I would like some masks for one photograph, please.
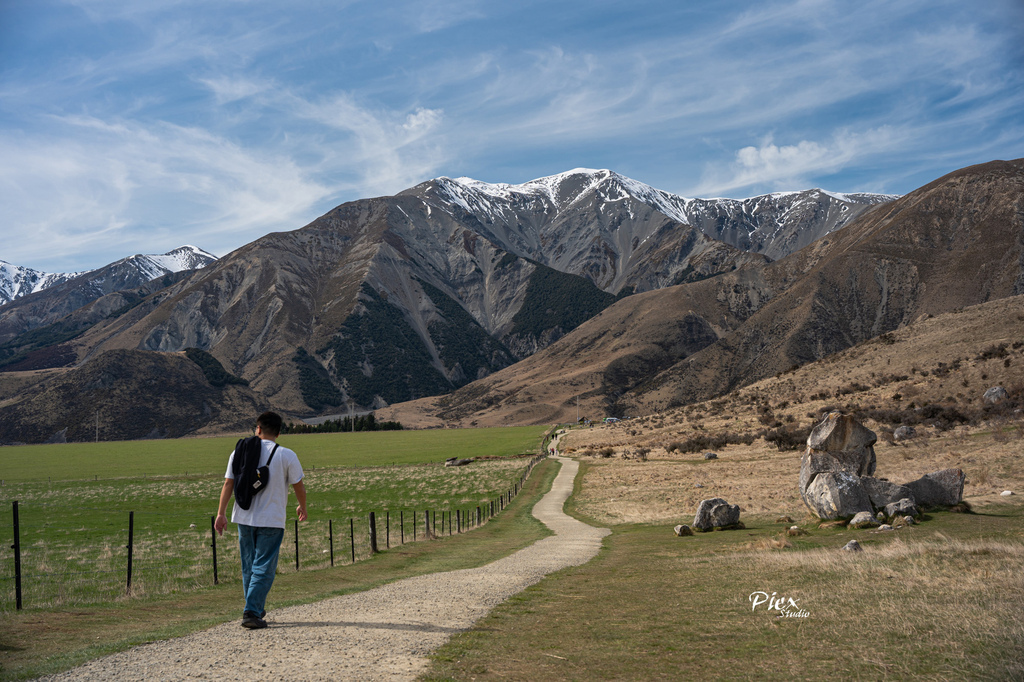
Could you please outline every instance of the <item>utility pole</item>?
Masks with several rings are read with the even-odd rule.
[[[95,439],[98,444],[99,438],[99,413],[97,409],[96,414],[96,418]]]

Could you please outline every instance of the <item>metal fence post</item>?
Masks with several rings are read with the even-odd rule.
[[[211,516],[211,537],[212,541],[211,545],[212,551],[213,569],[214,583],[215,585],[219,584],[218,576],[217,557],[216,541],[215,516]]]
[[[333,536],[333,521],[329,519],[329,536],[330,558],[330,564],[332,568],[334,565],[334,559]]]
[[[132,570],[133,548],[133,538],[134,512],[130,510],[129,515],[128,546],[127,544],[126,548],[128,550],[127,565],[127,579],[126,594],[131,595]]]
[[[352,563],[356,562],[355,561],[355,554],[354,531],[354,520],[350,517],[350,531],[351,551],[351,555]]]
[[[21,562],[20,539],[20,530],[18,501],[13,501],[13,525],[14,543],[11,548],[14,550],[15,570],[16,610],[22,610],[22,579]]]
[[[372,555],[378,553],[376,531],[376,525],[375,512],[371,511],[369,513],[369,535],[370,551]]]

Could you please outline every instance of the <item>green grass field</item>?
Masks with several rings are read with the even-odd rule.
[[[195,632],[239,617],[240,591],[237,567],[217,586],[207,583],[182,592],[162,594],[142,599],[114,599],[83,606],[59,607],[21,611],[0,610],[0,681],[30,679],[64,670],[87,660],[149,642]],[[549,488],[560,466],[554,461],[542,461],[527,480],[521,493],[502,512],[472,532],[402,545],[360,561],[321,570],[295,570],[283,555],[276,580],[268,599],[268,610],[317,601],[334,596],[366,590],[392,581],[423,574],[481,566],[505,556],[551,533],[530,514],[533,505]]]
[[[83,480],[121,477],[202,475],[215,474],[222,476],[237,437],[131,441],[70,444],[13,446],[0,448],[0,478],[3,482]],[[282,436],[278,442],[298,452],[303,468],[415,464],[440,462],[449,457],[503,456],[538,451],[547,427],[508,427],[503,428],[399,431],[288,435]],[[0,488],[0,497],[11,499],[7,492]]]
[[[215,512],[224,472],[234,438],[2,448],[4,485],[0,489],[0,610],[14,608],[12,501],[19,501],[24,606],[33,609],[88,604],[126,597],[129,512],[134,512],[131,595],[136,599],[191,590],[213,582],[210,518]],[[310,519],[299,526],[298,562],[303,569],[323,568],[331,564],[332,539],[335,564],[351,562],[353,543],[357,560],[369,556],[369,512],[375,512],[379,547],[424,539],[424,514],[431,511],[433,523],[455,532],[459,523],[449,512],[475,515],[477,505],[486,513],[489,503],[517,481],[530,461],[524,458],[481,460],[468,467],[447,468],[439,465],[448,456],[501,456],[538,451],[545,432],[542,428],[463,430],[298,435],[282,438],[282,444],[297,450],[304,465]],[[237,536],[232,525],[218,541],[218,577],[223,581],[238,580]],[[281,561],[294,566],[296,555],[292,509]]]

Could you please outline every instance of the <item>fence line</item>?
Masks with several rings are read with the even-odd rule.
[[[26,551],[21,542],[24,531],[37,529],[61,531],[84,530],[79,523],[56,527],[53,523],[27,524],[20,521],[18,501],[12,501],[13,549],[13,575],[0,575],[0,583],[14,582],[14,600],[17,611],[22,609],[24,588],[30,583],[39,602],[48,601],[90,603],[88,594],[67,594],[66,576],[123,576],[120,590],[113,585],[87,591],[100,599],[140,596],[152,589],[176,591],[183,580],[186,586],[202,582],[204,560],[200,556],[203,544],[209,548],[214,585],[220,585],[219,566],[226,558],[233,567],[240,563],[236,551],[218,559],[215,518],[211,517],[209,542],[200,539],[192,555],[184,556],[182,539],[195,541],[195,534],[183,538],[135,537],[135,511],[128,511],[128,525],[109,529],[113,534],[100,537],[100,555],[91,563],[113,566],[119,561],[121,567],[95,568],[88,570],[38,570],[59,562],[72,562],[73,557],[60,558],[49,556],[62,547],[47,547],[40,539]],[[423,510],[423,533],[417,533],[418,510],[412,510],[413,542],[444,536],[446,514],[449,535],[462,533],[481,526],[505,509],[518,493],[536,465],[547,456],[543,454],[532,458],[520,476],[496,497],[471,509],[442,509],[440,527],[437,522],[437,510]],[[334,565],[334,519],[327,518],[326,533],[316,533],[317,527],[323,528],[323,521],[315,521],[307,524],[302,540],[307,548],[303,568],[307,571]],[[381,521],[374,510],[361,517],[367,520],[365,533],[359,532],[358,545],[372,555],[380,551],[377,545]],[[357,561],[357,536],[354,517],[349,517],[349,532],[352,564]],[[196,515],[176,512],[167,513],[143,511],[140,515],[195,519]],[[295,567],[300,570],[301,546],[296,519],[294,529]],[[390,509],[386,509],[384,522],[385,549],[390,549]],[[406,544],[404,510],[399,509],[399,544]],[[126,511],[76,507],[77,511],[94,511],[122,515]],[[36,571],[25,572],[24,555],[34,560]],[[51,503],[32,503],[31,508],[51,508],[68,509]],[[168,574],[163,584],[150,578],[162,570]],[[329,556],[317,561],[316,553],[325,541],[327,545],[320,553]],[[57,591],[57,597],[45,595],[47,587]],[[161,553],[156,547],[162,542],[170,549]],[[115,556],[122,548],[127,553],[120,559]],[[181,560],[173,563],[167,561],[167,555]],[[185,575],[168,575],[176,570]],[[1,609],[8,598],[0,599]]]

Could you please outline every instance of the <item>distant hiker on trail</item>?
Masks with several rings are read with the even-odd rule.
[[[234,493],[235,499],[231,520],[238,525],[240,554],[245,602],[241,626],[251,629],[265,628],[265,601],[274,581],[280,548],[284,534],[289,485],[293,486],[298,501],[297,512],[299,521],[306,521],[306,496],[301,465],[295,452],[276,443],[283,421],[281,415],[266,411],[258,417],[254,437],[240,439],[229,459],[215,524],[216,531],[222,536],[227,525],[226,508]]]

